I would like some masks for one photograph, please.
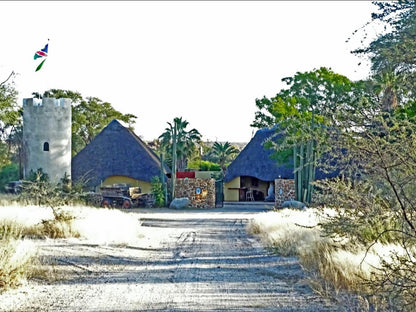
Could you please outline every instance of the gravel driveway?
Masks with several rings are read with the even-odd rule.
[[[304,275],[296,258],[278,257],[266,251],[255,237],[247,235],[245,227],[253,211],[228,211],[215,209],[211,211],[179,211],[165,210],[141,211],[136,214],[147,234],[133,244],[125,246],[99,245],[86,241],[74,239],[38,241],[40,254],[44,264],[56,278],[52,280],[30,280],[28,284],[0,295],[0,311],[230,311],[339,311],[314,295],[304,280]]]

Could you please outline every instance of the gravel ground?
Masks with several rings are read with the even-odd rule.
[[[131,245],[98,245],[85,240],[67,239],[37,241],[44,270],[49,270],[49,279],[30,280],[25,286],[0,294],[0,311],[6,311],[231,311],[338,311],[342,309],[330,305],[314,294],[305,282],[305,277],[296,258],[279,257],[270,253],[262,247],[257,239],[246,234],[245,227],[253,211],[249,209],[231,212],[223,209],[208,211],[141,210],[135,212],[142,223],[144,236]]]

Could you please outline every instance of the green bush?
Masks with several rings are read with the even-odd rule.
[[[210,161],[202,160],[195,160],[197,161],[192,161],[188,162],[188,169],[197,169],[201,171],[221,171],[221,168],[219,164]]]
[[[151,179],[151,190],[154,196],[155,200],[155,206],[160,207],[164,206],[165,194],[163,184],[160,180],[159,177],[156,176]]]
[[[0,170],[0,192],[5,192],[5,188],[8,182],[13,181],[15,181],[19,179],[19,168],[18,164],[13,163],[3,166]]]

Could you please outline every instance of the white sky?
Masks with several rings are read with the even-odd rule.
[[[273,97],[283,87],[282,78],[324,66],[355,80],[368,76],[368,66],[357,66],[361,60],[349,52],[359,46],[360,35],[354,42],[345,43],[353,32],[369,21],[375,8],[370,1],[195,1],[174,2],[170,1],[118,1],[8,2],[0,1],[1,48],[0,53],[0,81],[4,80],[13,69],[18,75],[15,80],[20,102],[36,91],[41,92],[53,88],[67,89],[80,92],[84,97],[93,96],[110,103],[119,111],[136,115],[135,133],[146,140],[157,138],[175,117],[182,117],[189,122],[188,130],[195,127],[203,135],[203,139],[213,141],[248,142],[254,132],[250,125],[254,119],[256,98]],[[45,46],[49,38],[49,55],[42,69],[35,73],[37,62],[33,60],[34,53]]]

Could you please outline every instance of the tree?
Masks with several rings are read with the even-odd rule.
[[[377,83],[380,88],[379,92],[383,99],[383,107],[384,111],[390,112],[409,96],[414,96],[416,89],[416,64],[415,60],[416,50],[416,42],[415,38],[416,28],[416,6],[414,1],[391,1],[387,2],[373,2],[378,8],[380,12],[372,14],[372,20],[382,22],[392,30],[380,36],[371,42],[367,47],[359,48],[352,52],[357,55],[368,57],[371,62],[372,79]]]
[[[383,21],[391,26],[391,31],[378,37],[367,47],[353,52],[370,57],[372,64],[372,75],[365,93],[354,103],[360,108],[354,111],[343,111],[336,128],[331,128],[330,145],[342,147],[347,153],[340,160],[356,174],[356,179],[344,178],[334,181],[324,181],[317,183],[322,192],[322,202],[337,209],[338,213],[321,224],[327,235],[339,238],[343,237],[370,250],[375,243],[394,244],[400,246],[401,250],[391,253],[388,258],[381,261],[376,273],[367,280],[380,307],[393,311],[400,306],[401,311],[413,311],[416,303],[415,295],[416,287],[415,277],[416,267],[416,203],[414,199],[416,172],[416,101],[415,97],[416,67],[416,3],[412,1],[392,1],[390,2],[375,2],[382,11],[373,15],[373,19]],[[349,245],[341,248],[351,248]]]
[[[187,166],[187,162],[191,156],[196,152],[197,146],[201,140],[201,135],[198,130],[194,128],[188,131],[186,129],[190,123],[187,121],[182,119],[182,117],[177,117],[173,119],[173,123],[168,122],[168,126],[165,130],[159,137],[161,141],[161,145],[166,153],[166,155],[173,155],[172,152],[173,145],[176,144],[176,148],[177,168],[178,171],[184,171]],[[172,163],[172,168],[173,166],[172,157],[170,160]]]
[[[195,129],[191,129],[190,131],[186,131],[186,127],[190,124],[186,120],[182,120],[182,116],[174,118],[173,123],[168,122],[169,127],[165,128],[165,132],[160,135],[161,145],[166,154],[171,156],[172,179],[171,182],[171,193],[172,199],[175,198],[176,176],[176,172],[185,170],[187,163],[188,157],[190,157],[194,151],[197,143],[201,141],[201,134]]]
[[[311,202],[313,189],[312,184],[315,178],[316,167],[319,163],[320,157],[327,149],[328,134],[326,130],[331,127],[336,126],[338,122],[338,117],[342,118],[340,111],[354,109],[353,100],[356,93],[360,93],[360,85],[354,83],[344,76],[335,73],[329,69],[322,67],[311,72],[297,73],[292,77],[282,78],[289,88],[281,90],[274,98],[256,99],[256,105],[259,110],[255,114],[255,119],[251,126],[256,127],[269,127],[276,126],[276,133],[284,133],[281,140],[270,139],[265,146],[276,149],[279,161],[288,156],[291,149],[293,160],[297,200],[307,203]]]
[[[17,97],[18,93],[14,87],[13,80],[15,75],[13,71],[7,79],[0,83],[0,167],[5,165],[10,164],[11,158],[15,147],[12,143],[12,141],[8,141],[11,132],[14,132],[21,124],[21,110],[17,104]]]
[[[80,93],[68,90],[52,89],[44,93],[44,97],[65,98],[70,98],[72,101],[72,152],[73,156],[79,152],[83,148],[113,119],[117,119],[127,123],[131,128],[137,117],[131,114],[124,114],[114,109],[110,103],[103,101],[96,97],[91,97],[83,98]]]
[[[224,176],[227,164],[232,161],[239,152],[239,150],[228,142],[223,143],[217,142],[215,142],[212,147],[210,151],[210,153],[213,157],[219,164],[221,168],[221,171],[223,175]]]

